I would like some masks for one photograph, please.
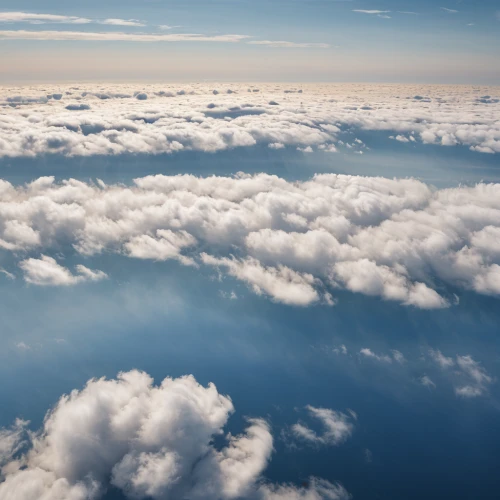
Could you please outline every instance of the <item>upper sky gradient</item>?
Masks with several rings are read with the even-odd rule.
[[[496,85],[500,83],[499,33],[500,23],[500,6],[496,0],[445,0],[441,2],[398,0],[94,0],[68,2],[61,0],[3,0],[0,9],[0,84],[54,81],[251,81],[460,83]]]

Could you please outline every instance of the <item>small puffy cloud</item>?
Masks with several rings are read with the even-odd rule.
[[[94,271],[82,265],[76,265],[77,274],[72,274],[70,270],[58,264],[54,258],[42,254],[41,259],[30,258],[23,261],[18,264],[24,272],[24,279],[29,283],[41,286],[69,286],[88,281],[99,281],[108,277],[104,272],[98,270]]]
[[[425,375],[420,378],[420,383],[425,387],[431,388],[435,388],[436,386],[436,385],[429,376]]]
[[[442,354],[440,350],[437,350],[429,349],[429,355],[431,358],[440,368],[445,369],[454,366],[454,361],[451,357],[447,357]]]
[[[55,407],[47,414],[42,427],[38,432],[25,433],[26,422],[18,420],[12,428],[0,430],[0,462],[3,476],[0,485],[0,499],[33,500],[97,500],[103,497],[108,487],[112,485],[122,491],[127,498],[160,500],[168,498],[185,498],[210,500],[248,499],[253,500],[350,498],[344,487],[313,478],[307,488],[266,483],[261,477],[273,450],[273,440],[268,423],[262,419],[249,419],[244,433],[234,436],[227,433],[224,446],[216,448],[213,444],[214,437],[224,435],[224,428],[234,409],[231,399],[219,393],[214,385],[201,386],[191,375],[175,379],[167,378],[158,386],[146,373],[136,371],[121,373],[115,380],[93,379],[82,389],[61,397]]]
[[[387,355],[379,355],[373,352],[371,349],[367,348],[362,348],[359,352],[360,355],[366,358],[385,363],[392,363],[392,360],[393,361],[391,357]]]
[[[400,364],[404,364],[406,362],[406,358],[405,357],[400,351],[396,350],[392,350],[391,353],[395,361]]]
[[[476,361],[472,357],[468,355],[466,356],[457,356],[457,366],[468,381],[465,385],[456,386],[456,395],[468,398],[480,396],[486,392],[488,387],[493,381],[492,377],[488,375],[485,369]]]
[[[324,431],[320,435],[305,424],[298,422],[291,427],[291,432],[295,438],[312,444],[333,446],[341,443],[351,436],[354,429],[354,425],[352,421],[355,420],[354,415],[349,415],[329,409],[323,408],[318,408],[311,406],[307,406],[306,409],[310,417],[319,421]]]

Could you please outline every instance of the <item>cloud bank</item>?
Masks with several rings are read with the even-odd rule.
[[[304,85],[299,89],[276,85],[261,85],[258,89],[240,85],[212,86],[194,84],[182,88],[165,85],[136,86],[130,85],[109,85],[5,88],[0,90],[0,157],[33,157],[49,154],[76,156],[135,154],[157,154],[191,151],[215,152],[232,148],[268,145],[272,148],[291,147],[310,152],[363,152],[364,145],[359,142],[345,143],[344,132],[357,130],[386,131],[387,135],[408,146],[419,143],[447,146],[465,146],[477,152],[494,154],[500,152],[500,99],[492,88],[439,86],[357,85]],[[243,39],[242,35],[149,34],[100,33],[81,33],[82,38],[110,39],[192,41],[236,42]],[[79,33],[62,31],[53,36],[75,39]],[[29,37],[46,37],[48,32],[26,32]],[[17,37],[16,32],[2,32],[6,36]]]
[[[151,176],[135,179],[133,186],[107,185],[101,181],[86,183],[72,179],[56,183],[53,177],[42,177],[23,187],[0,181],[0,248],[15,255],[27,281],[36,285],[67,285],[104,279],[106,273],[78,265],[75,274],[49,255],[79,255],[83,258],[105,252],[158,261],[173,260],[194,267],[207,266],[244,282],[255,293],[289,305],[334,304],[336,290],[346,290],[424,309],[444,308],[457,301],[454,291],[466,290],[493,296],[500,296],[500,183],[437,190],[417,180],[376,178],[330,174],[318,175],[306,182],[289,182],[277,176],[240,174],[234,177]]]
[[[0,430],[0,500],[98,500],[112,484],[131,499],[180,500],[185,498],[211,500],[232,499],[267,500],[294,499],[326,499],[339,500],[348,499],[349,495],[342,486],[313,478],[307,487],[269,484],[261,478],[273,451],[273,440],[268,423],[262,419],[249,419],[245,433],[235,436],[224,433],[224,428],[234,409],[231,399],[220,394],[212,383],[203,388],[191,375],[175,379],[167,378],[157,387],[146,373],[133,371],[119,374],[116,380],[91,379],[82,391],[75,390],[61,398],[55,407],[47,414],[42,428],[37,432],[26,432],[27,422],[18,420],[12,428]],[[225,445],[217,449],[213,443],[214,436],[224,436]]]

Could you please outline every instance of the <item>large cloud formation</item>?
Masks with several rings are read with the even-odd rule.
[[[131,499],[175,500],[188,499],[219,500],[228,499],[271,500],[290,499],[319,500],[323,499],[338,500],[348,499],[349,495],[342,486],[313,478],[307,487],[268,484],[261,477],[273,451],[273,440],[268,422],[261,419],[249,419],[244,435],[224,435],[224,428],[234,408],[230,398],[219,394],[213,383],[203,388],[191,375],[175,379],[167,378],[157,387],[144,372],[133,371],[120,374],[116,380],[92,379],[82,391],[75,390],[61,398],[53,410],[47,414],[42,429],[35,433],[23,432],[28,422],[17,421],[13,428],[0,430],[1,500],[96,500],[102,497],[111,484]],[[214,436],[224,436],[226,443],[221,449],[213,444]]]
[[[238,85],[210,87],[201,83],[182,87],[152,85],[139,87],[130,85],[99,86],[13,87],[0,90],[0,157],[35,156],[50,153],[81,156],[132,153],[157,154],[191,150],[213,152],[231,148],[266,144],[275,149],[291,145],[308,153],[316,149],[326,152],[335,152],[338,147],[360,152],[361,143],[348,144],[338,138],[341,129],[385,131],[400,142],[420,142],[446,146],[463,145],[482,153],[500,153],[500,97],[493,95],[497,90],[485,87],[356,85],[303,85],[299,88],[265,84],[257,88]]]
[[[374,178],[331,174],[317,175],[305,182],[289,182],[276,176],[241,174],[235,177],[151,176],[136,179],[131,187],[69,180],[56,183],[52,177],[42,177],[25,186],[16,187],[0,180],[0,247],[18,257],[27,281],[40,285],[74,284],[84,281],[97,281],[107,277],[105,273],[79,265],[74,274],[46,254],[52,252],[62,254],[75,253],[86,256],[112,252],[135,258],[161,261],[173,259],[190,266],[208,265],[244,282],[255,292],[283,303],[303,306],[319,302],[334,304],[332,293],[339,288],[421,308],[443,308],[456,301],[452,290],[469,290],[492,296],[500,296],[500,183],[436,190],[417,180]]]

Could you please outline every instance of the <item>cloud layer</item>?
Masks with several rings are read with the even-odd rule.
[[[276,485],[267,483],[261,478],[273,451],[273,440],[268,422],[261,419],[249,419],[245,432],[239,436],[224,435],[224,428],[234,408],[230,398],[219,394],[214,385],[202,386],[190,375],[176,379],[166,378],[158,387],[144,372],[133,371],[120,374],[116,380],[94,379],[89,381],[84,389],[61,397],[54,409],[47,414],[42,428],[36,433],[25,432],[27,422],[18,420],[12,428],[0,430],[0,500],[98,500],[111,484],[131,499],[218,499],[278,500],[282,499],[337,500],[348,499],[349,495],[342,486],[313,478],[308,487],[298,488],[291,485]],[[213,443],[214,436],[224,436],[225,445],[217,449]]]
[[[500,184],[489,184],[436,190],[414,179],[395,180],[331,174],[317,175],[307,182],[290,182],[275,176],[241,174],[235,177],[151,176],[135,179],[133,187],[67,180],[57,184],[52,177],[42,177],[25,186],[16,187],[4,181],[0,181],[0,247],[15,254],[28,282],[40,285],[73,284],[83,281],[97,281],[106,277],[105,273],[79,265],[75,274],[49,255],[56,254],[90,256],[105,252],[118,253],[132,258],[162,261],[173,259],[184,265],[211,267],[246,283],[252,291],[286,304],[305,306],[316,303],[334,304],[335,290],[343,289],[421,308],[441,308],[457,302],[452,290],[468,290],[491,296],[500,296]]]
[[[341,132],[361,130],[381,131],[403,143],[438,144],[444,146],[462,145],[483,153],[500,153],[500,99],[495,89],[487,88],[440,86],[306,85],[299,88],[274,85],[262,85],[257,88],[239,85],[211,86],[196,84],[181,88],[168,85],[135,86],[131,85],[99,86],[13,87],[0,90],[0,157],[35,156],[47,154],[61,154],[73,156],[112,155],[127,153],[159,154],[191,150],[209,152],[261,144],[277,149],[285,147],[300,148],[303,152],[321,151],[328,153],[338,151],[363,152],[362,141],[346,144]],[[81,37],[101,39],[108,37],[148,41],[163,40],[221,41],[235,42],[245,38],[240,35],[154,34],[82,33]],[[57,37],[79,37],[78,32],[55,32]],[[26,32],[29,37],[46,37],[48,32]],[[3,32],[6,37],[16,37],[18,32]],[[285,46],[288,42],[271,42]]]

